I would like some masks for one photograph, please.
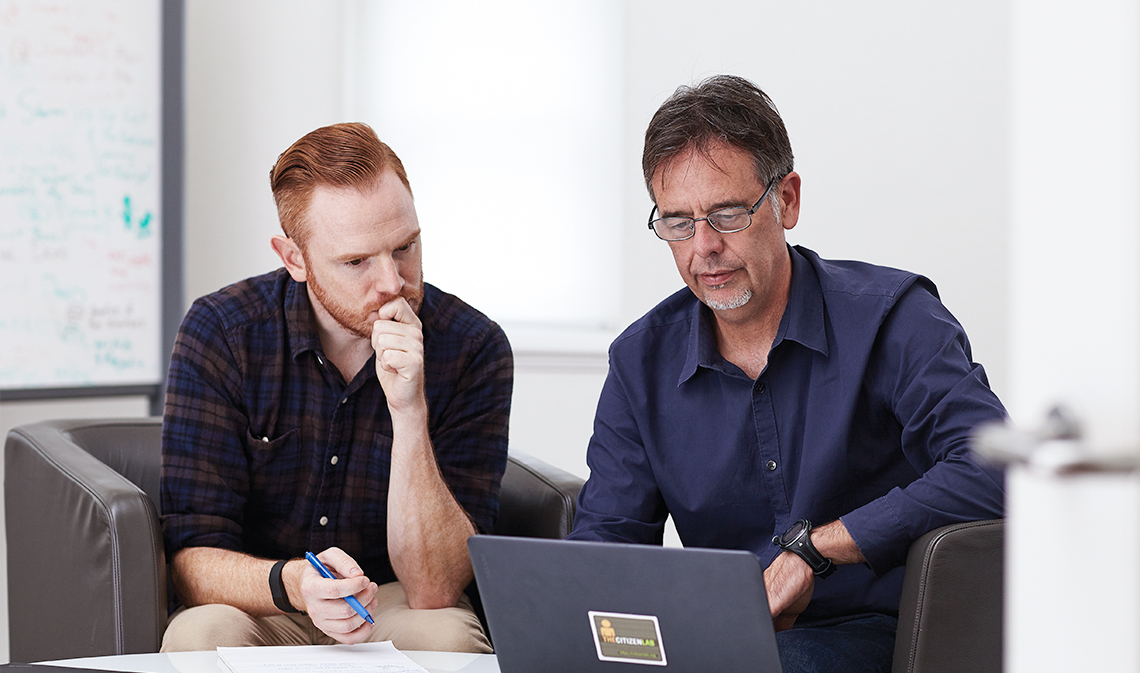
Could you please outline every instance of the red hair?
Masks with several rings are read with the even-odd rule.
[[[271,187],[282,228],[286,235],[303,246],[308,233],[303,220],[316,187],[353,188],[362,191],[371,189],[386,169],[393,171],[410,193],[411,189],[403,164],[391,148],[381,141],[371,127],[363,123],[343,123],[320,128],[302,137],[280,155],[270,172]]]

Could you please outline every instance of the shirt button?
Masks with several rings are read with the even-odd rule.
[[[761,395],[762,394],[766,392],[766,385],[764,382],[760,382],[758,386],[758,391]]]
[[[269,442],[269,438],[267,436],[263,436],[262,439],[263,442],[267,443]]]
[[[330,460],[330,464],[335,466],[338,462],[338,456],[333,455]]]
[[[777,469],[777,465],[776,461],[772,460],[769,460],[766,464],[767,469],[770,471],[774,471]]]
[[[322,516],[319,520],[319,524],[322,526],[326,526],[328,523],[328,517],[326,516]]]

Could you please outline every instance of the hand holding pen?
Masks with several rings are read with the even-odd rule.
[[[321,552],[324,563],[310,552],[306,554],[306,560],[317,572],[306,572],[302,580],[302,591],[305,609],[315,626],[338,642],[349,644],[362,642],[368,638],[372,631],[374,622],[367,608],[375,598],[377,586],[361,573],[355,561],[342,550],[334,547]]]
[[[363,618],[370,624],[374,624],[374,620],[368,612],[355,596],[350,595],[343,598],[352,608],[355,612]],[[306,558],[315,569],[326,579],[337,579],[321,562],[315,555],[310,552],[306,552]]]

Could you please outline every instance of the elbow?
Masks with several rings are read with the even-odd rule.
[[[428,610],[455,607],[458,603],[462,590],[448,590],[438,587],[426,587],[415,590],[410,589],[406,591],[409,608],[419,610]]]

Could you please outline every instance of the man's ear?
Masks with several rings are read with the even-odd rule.
[[[293,239],[280,235],[274,235],[271,240],[271,246],[276,254],[280,257],[285,267],[293,279],[298,282],[307,282],[307,270],[304,257],[300,248]]]
[[[801,180],[799,175],[793,171],[786,176],[777,187],[779,192],[781,211],[781,224],[785,230],[791,230],[797,224],[800,208],[800,194]]]

